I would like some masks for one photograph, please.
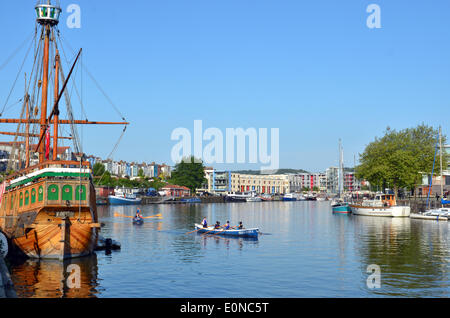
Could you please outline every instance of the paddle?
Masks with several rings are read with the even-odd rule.
[[[134,216],[129,216],[121,214],[117,212],[115,212],[114,215],[114,217],[121,217],[134,218]],[[156,215],[145,217],[141,217],[142,219],[155,218],[162,218],[162,214],[156,214]]]
[[[188,234],[199,231],[200,230],[204,228],[199,228],[199,229],[189,232],[188,232],[184,234]]]

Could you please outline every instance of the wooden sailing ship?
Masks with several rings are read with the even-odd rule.
[[[32,258],[66,259],[83,256],[92,253],[96,245],[100,226],[98,222],[95,190],[92,177],[90,164],[81,153],[70,160],[61,160],[58,156],[58,140],[65,138],[75,138],[74,134],[70,137],[60,137],[59,125],[98,124],[129,124],[125,122],[92,122],[85,120],[74,120],[68,104],[68,119],[60,119],[59,103],[64,93],[67,101],[66,87],[81,52],[77,56],[66,79],[64,80],[56,37],[59,32],[54,28],[58,25],[61,9],[56,5],[52,5],[50,1],[42,1],[36,5],[37,22],[36,26],[40,28],[39,39],[35,54],[35,76],[38,93],[35,103],[26,90],[23,102],[22,115],[19,119],[0,119],[0,123],[16,123],[26,131],[20,132],[19,127],[15,133],[0,132],[0,134],[24,137],[24,155],[15,156],[16,149],[12,149],[8,166],[14,171],[4,181],[0,190],[0,230],[8,239],[13,250],[19,251]],[[48,111],[47,107],[51,98],[48,87],[52,79],[54,86],[52,110]],[[37,145],[31,145],[32,138],[38,138]],[[59,84],[61,77],[63,84],[60,91]],[[35,127],[35,133],[30,132],[31,127]],[[31,160],[32,155],[36,155],[36,161]],[[49,136],[52,129],[54,136]]]

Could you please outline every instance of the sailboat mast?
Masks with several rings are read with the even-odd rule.
[[[50,24],[44,24],[45,31],[44,34],[45,38],[44,43],[43,70],[42,91],[41,111],[40,126],[40,135],[43,136],[45,135],[47,127],[47,111],[48,89],[49,63],[49,53],[50,31]],[[39,163],[43,163],[45,159],[44,152],[45,154],[45,146],[43,141],[39,147]]]
[[[341,139],[339,139],[339,164],[338,183],[338,188],[339,196],[341,199],[343,192],[343,181],[344,177],[343,172],[343,155]]]
[[[444,188],[443,173],[443,157],[442,142],[442,138],[441,127],[439,127],[439,136],[440,154],[440,172],[441,190],[441,207],[443,207],[443,206],[442,202],[444,197],[444,193],[443,186]]]

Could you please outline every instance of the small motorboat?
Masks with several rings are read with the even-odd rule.
[[[348,203],[342,202],[340,203],[339,203],[332,205],[332,212],[335,213],[349,214],[352,212],[350,207]]]
[[[144,221],[143,219],[138,217],[134,217],[133,220],[133,224],[137,225],[141,225],[145,222]]]
[[[214,229],[214,227],[213,226],[205,228],[200,224],[195,224],[195,227],[197,231],[198,229],[197,233],[204,233],[208,232],[209,234],[216,235],[236,236],[241,237],[258,237],[259,232],[259,228],[254,228],[234,229],[226,230],[222,228],[220,229]]]

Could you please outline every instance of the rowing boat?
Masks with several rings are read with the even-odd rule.
[[[141,218],[135,218],[137,217],[133,218],[133,224],[138,225],[142,225],[144,222],[145,221]]]
[[[209,234],[216,235],[238,236],[241,237],[258,237],[259,229],[257,228],[235,229],[226,230],[222,228],[223,229],[219,229],[215,230],[214,227],[209,227],[205,228],[200,224],[195,224],[195,227],[197,231],[197,233],[204,233],[208,232]]]

